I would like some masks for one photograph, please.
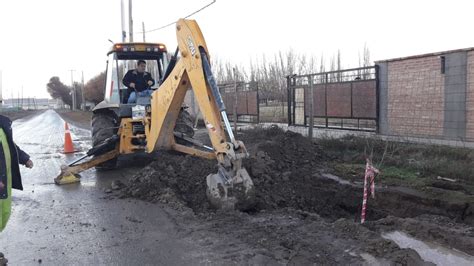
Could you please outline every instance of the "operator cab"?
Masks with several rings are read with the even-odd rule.
[[[156,43],[118,43],[113,45],[108,54],[106,73],[106,86],[105,90],[104,101],[110,104],[116,104],[123,105],[125,101],[127,87],[122,84],[122,80],[128,70],[136,68],[136,64],[139,59],[146,60],[146,71],[150,73],[155,81],[155,85],[150,89],[155,90],[159,87],[165,71],[168,65],[168,56],[166,48],[164,44]],[[147,102],[147,99],[137,99],[138,104]],[[149,104],[149,96],[148,99]]]

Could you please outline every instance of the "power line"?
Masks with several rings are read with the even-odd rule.
[[[175,24],[178,21],[173,21],[175,22],[172,22],[163,26],[150,30],[142,32],[137,32],[134,34],[140,34],[152,32],[160,30]],[[216,0],[213,0],[213,1],[199,9],[184,17],[184,18],[188,18],[200,12],[210,6],[216,2]]]

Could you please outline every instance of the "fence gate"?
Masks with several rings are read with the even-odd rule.
[[[316,127],[330,128],[350,130],[369,131],[377,131],[378,127],[378,91],[377,66],[359,68],[303,75],[295,75],[287,77],[288,109],[288,117],[289,125],[308,126],[312,123]]]
[[[258,82],[239,82],[237,83],[223,84],[219,84],[220,91],[225,105],[227,110],[228,117],[230,121],[234,121],[234,117],[235,111],[237,116],[237,122],[242,122],[259,123],[259,107]]]

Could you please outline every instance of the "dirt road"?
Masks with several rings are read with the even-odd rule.
[[[362,189],[359,182],[348,181],[327,173],[326,156],[321,146],[291,132],[284,132],[276,128],[243,132],[236,135],[245,142],[252,157],[244,163],[253,178],[257,191],[257,206],[245,212],[233,211],[216,211],[210,208],[205,198],[205,176],[215,171],[215,162],[160,151],[154,161],[149,157],[121,158],[118,169],[111,172],[85,171],[81,184],[57,187],[51,182],[61,163],[74,159],[60,154],[63,138],[63,122],[55,112],[49,111],[28,120],[19,120],[14,123],[15,140],[31,154],[36,164],[33,170],[23,169],[25,192],[15,192],[13,216],[5,231],[0,234],[0,248],[13,264],[35,264],[39,259],[50,264],[92,263],[128,265],[133,264],[200,265],[277,265],[340,264],[371,265],[390,264],[419,265],[435,263],[441,265],[472,265],[474,261],[474,232],[469,200],[470,194],[458,195],[457,201],[434,197],[406,187],[377,187],[377,200],[369,202],[369,221],[362,226],[358,222]],[[75,143],[85,151],[90,143],[89,131],[72,127]]]

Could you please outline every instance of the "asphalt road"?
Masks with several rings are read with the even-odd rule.
[[[64,139],[64,121],[51,109],[36,116],[18,120],[13,123],[13,132],[16,143],[31,156],[35,165],[33,169],[21,168],[25,191],[13,191],[13,212],[7,227],[0,234],[0,251],[4,253],[12,265],[34,265],[40,263],[47,265],[82,264],[147,265],[191,265],[207,263],[201,247],[181,236],[178,227],[169,213],[163,206],[130,199],[106,199],[104,190],[110,188],[111,181],[131,175],[137,168],[127,168],[106,172],[87,171],[82,174],[81,183],[62,186],[55,185],[53,179],[59,172],[60,165],[83,154],[65,155],[61,153]],[[71,127],[75,147],[85,152],[90,144],[90,132],[79,128]]]

